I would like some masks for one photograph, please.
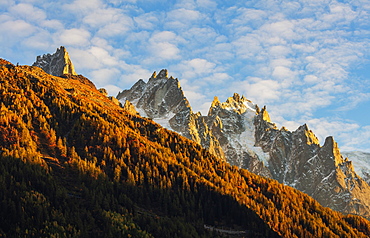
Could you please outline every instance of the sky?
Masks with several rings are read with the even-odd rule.
[[[370,0],[300,0],[296,1],[280,0],[221,1],[217,0],[106,0],[66,0],[62,1],[44,0],[0,0],[0,57],[22,65],[32,65],[38,55],[55,52],[58,47],[65,46],[78,73],[90,78],[97,86],[106,88],[110,95],[116,96],[118,92],[129,88],[140,79],[147,80],[155,70],[167,69],[169,74],[178,79],[194,111],[206,115],[215,95],[223,102],[235,93],[243,95],[261,108],[266,105],[272,121],[279,127],[284,126],[292,131],[304,123],[316,134],[322,144],[327,136],[333,136],[342,151],[370,151]]]

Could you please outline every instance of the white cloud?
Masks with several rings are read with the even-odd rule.
[[[283,80],[292,78],[294,76],[294,72],[289,69],[289,68],[282,66],[278,66],[273,69],[272,76],[273,77],[279,80]]]
[[[120,72],[118,69],[114,68],[103,68],[101,69],[95,70],[91,72],[91,80],[99,87],[103,87],[103,86],[116,83],[117,79],[119,79]]]
[[[342,137],[342,136],[350,134],[361,128],[358,124],[352,122],[348,122],[327,118],[314,118],[316,119],[311,119],[307,121],[308,126],[312,129],[321,142],[324,142],[324,140],[327,136],[332,135],[338,135],[338,137]]]
[[[236,39],[231,43],[235,46],[236,50],[236,56],[240,57],[240,59],[256,60],[258,61],[266,57],[266,53],[263,48],[261,44],[262,43],[259,39],[258,35],[253,34],[249,34]]]
[[[254,77],[248,77],[247,80],[240,82],[235,83],[231,86],[239,91],[241,91],[241,94],[246,95],[246,97],[250,99],[254,102],[258,104],[265,104],[272,101],[273,100],[277,100],[279,97],[281,92],[280,91],[280,86],[277,81],[271,80],[264,80],[260,78]]]
[[[52,45],[53,41],[52,37],[49,32],[45,31],[39,31],[39,32],[24,40],[23,43],[25,45],[30,49],[35,49],[42,50],[46,51],[51,48],[50,46]]]
[[[136,17],[134,17],[134,20],[137,25],[139,29],[152,30],[154,30],[160,23],[161,19],[163,21],[162,16],[163,14],[154,13],[150,12],[152,13],[145,13],[140,15]]]
[[[83,18],[83,22],[89,25],[94,28],[100,27],[111,23],[119,21],[122,16],[122,12],[118,9],[110,8],[109,9],[105,8],[98,9],[96,9],[88,14]]]
[[[94,69],[98,69],[102,67],[102,65],[100,61],[93,55],[91,51],[84,49],[82,49],[67,47],[67,51],[68,51],[77,72],[79,74],[79,70],[89,72]]]
[[[121,91],[123,90],[115,85],[109,84],[108,85],[104,85],[103,88],[105,88],[110,96],[116,97],[120,91]]]
[[[7,9],[6,8],[11,6],[15,4],[15,1],[13,0],[4,0],[0,1],[0,5],[3,9]]]
[[[31,5],[30,4],[20,3],[9,8],[9,13],[18,18],[24,19],[28,21],[32,21],[36,22],[43,21],[46,17],[46,13],[42,10]]]
[[[34,33],[36,31],[36,27],[35,27],[29,23],[23,20],[10,20],[12,21],[7,21],[0,24],[2,31],[8,33],[6,34],[0,34],[6,39],[14,39],[14,41],[18,41],[25,37],[27,37]],[[4,43],[8,43],[6,42],[4,41]]]
[[[201,15],[199,11],[186,9],[184,8],[179,8],[181,9],[176,9],[171,11],[167,13],[167,18],[170,19],[177,21],[186,22],[191,22],[199,20],[201,17]]]
[[[214,73],[208,77],[206,77],[205,76],[204,81],[206,81],[210,83],[214,84],[214,85],[223,83],[232,79],[227,73]]]
[[[269,14],[266,12],[262,10],[246,8],[238,8],[236,12],[236,17],[232,20],[232,24],[234,24],[238,26],[239,27],[243,25],[247,25],[247,24],[252,28],[254,29],[262,25],[268,16]]]
[[[206,51],[203,55],[208,58],[213,60],[218,63],[222,62],[225,64],[229,64],[226,62],[230,62],[230,60],[235,60],[235,54],[234,45],[230,43],[226,43],[222,42],[219,43],[215,42],[215,44],[210,44],[209,46],[205,47]]]
[[[133,28],[133,20],[128,16],[118,9],[108,8],[98,9],[92,12],[83,18],[83,22],[87,24],[91,27],[98,29],[97,34],[104,37],[108,37],[120,35],[124,34]]]
[[[65,4],[63,7],[66,11],[70,11],[76,13],[76,15],[84,16],[89,14],[90,13],[95,11],[96,10],[101,9],[104,7],[103,3],[99,0],[75,0],[75,1],[69,4]]]
[[[149,46],[148,46],[153,58],[168,60],[179,59],[180,57],[180,51],[177,45],[181,39],[173,32],[169,31],[164,31],[156,33],[149,39]]]
[[[186,29],[191,27],[197,22],[204,18],[200,12],[195,10],[191,10],[183,8],[179,8],[181,9],[176,9],[169,12],[168,12],[166,16],[165,27],[171,29],[175,30]]]
[[[370,44],[368,40],[370,33],[370,6],[368,2],[359,0],[350,2],[323,0],[276,1],[272,0],[250,1],[240,3],[205,0],[179,0],[174,3],[164,3],[159,1],[113,0],[108,1],[94,0],[73,0],[66,3],[51,3],[45,0],[24,0],[20,1],[4,0],[0,3],[0,28],[9,34],[0,34],[0,50],[4,57],[23,57],[24,52],[35,51],[39,52],[63,45],[67,47],[77,70],[96,81],[102,86],[107,85],[115,92],[120,88],[128,88],[140,78],[147,79],[155,69],[167,68],[173,71],[175,77],[179,78],[184,89],[191,98],[192,107],[205,108],[206,102],[212,101],[213,96],[226,97],[235,92],[243,94],[255,103],[268,106],[270,114],[274,116],[278,122],[294,126],[296,121],[314,120],[319,110],[329,124],[332,115],[328,111],[348,110],[369,99],[367,81],[363,73],[356,75],[356,67],[366,64],[370,54]],[[336,118],[336,127],[357,124]],[[318,126],[320,133],[332,133],[335,129],[327,130]],[[340,140],[346,141],[340,135]],[[349,136],[353,132],[346,132]]]
[[[189,76],[186,78],[192,78],[192,77],[208,73],[210,73],[214,70],[215,66],[215,64],[204,59],[203,59],[198,58],[183,62],[184,66],[188,68],[188,71],[187,69]]]
[[[304,81],[308,83],[318,83],[319,81],[318,77],[314,75],[307,75],[304,77]]]
[[[94,46],[89,50],[93,56],[101,62],[102,62],[104,66],[114,66],[118,64],[118,60],[115,58],[109,55],[109,52],[104,49],[99,47]]]
[[[196,3],[195,0],[178,0],[174,5],[173,7],[176,8],[193,9],[197,8],[196,7]]]
[[[270,57],[277,58],[281,58],[288,55],[292,53],[292,49],[286,46],[282,45],[276,45],[278,46],[273,46],[269,48],[269,53]]]
[[[74,28],[70,29],[64,30],[61,32],[57,33],[55,40],[56,42],[60,42],[60,44],[70,46],[76,46],[85,47],[89,44],[90,36],[90,32],[84,29],[81,29]]]
[[[67,47],[67,51],[68,51],[77,71],[82,70],[82,71],[87,70],[95,72],[99,71],[99,69],[107,69],[107,68],[111,69],[120,67],[121,60],[119,58],[123,53],[119,50],[115,50],[103,40],[98,38],[94,38],[91,42],[95,44],[89,48],[86,48],[82,50],[78,48],[74,47]]]
[[[40,22],[40,26],[43,27],[49,28],[51,30],[61,30],[65,27],[64,26],[59,20],[42,20],[44,21]]]
[[[136,83],[139,79],[143,79],[145,82],[151,76],[154,71],[152,72],[148,70],[143,68],[139,65],[130,65],[125,63],[121,63],[121,68],[123,69],[123,73],[120,76],[120,78],[118,82],[118,87],[120,87],[123,89],[128,89],[132,87],[134,83]]]
[[[294,23],[291,21],[287,20],[283,20],[283,21],[274,22],[267,24],[263,25],[260,29],[268,34],[269,37],[276,37],[289,40],[292,39],[298,39],[301,37],[295,33],[294,30]]]
[[[208,10],[215,9],[217,7],[217,3],[215,1],[209,0],[196,0],[197,7],[198,5],[201,8],[206,8]]]
[[[336,24],[338,24],[338,22],[343,22],[347,24],[357,17],[357,13],[352,10],[348,5],[333,2],[329,7],[329,13],[325,14],[322,16],[322,20],[327,23]]]
[[[175,33],[171,31],[161,31],[163,32],[158,32],[152,35],[152,39],[151,37],[150,41],[155,42],[171,41],[172,42],[176,41],[177,37],[176,33]]]
[[[184,90],[184,93],[186,97],[190,103],[190,104],[195,111],[202,110],[201,112],[204,116],[204,108],[201,108],[201,105],[198,103],[204,101],[206,97],[201,93],[200,93],[193,91]]]
[[[150,49],[153,55],[154,56],[160,59],[170,60],[172,59],[176,59],[180,58],[180,54],[179,56],[180,51],[176,45],[165,41],[163,42],[153,42],[150,47]]]

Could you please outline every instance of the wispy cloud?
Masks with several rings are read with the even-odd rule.
[[[355,69],[369,63],[370,3],[365,0],[348,2],[327,0],[274,1],[270,0],[241,2],[231,1],[226,2],[209,0],[177,0],[165,4],[161,1],[121,0],[76,0],[64,2],[2,0],[0,4],[0,28],[8,34],[0,34],[0,56],[16,61],[24,60],[23,64],[31,64],[38,54],[51,53],[62,44],[66,46],[79,73],[91,78],[100,87],[107,87],[112,95],[129,87],[140,78],[148,79],[153,71],[168,68],[172,75],[179,78],[182,86],[195,111],[206,111],[207,106],[217,94],[222,101],[237,91],[261,106],[266,104],[273,120],[292,129],[302,123],[307,123],[321,137],[335,134],[345,148],[357,148],[346,136],[353,136],[367,140],[368,125],[362,121],[352,121],[333,115],[333,111],[353,110],[362,103],[370,100],[370,81]]]

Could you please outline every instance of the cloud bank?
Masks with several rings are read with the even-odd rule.
[[[178,78],[194,110],[206,113],[210,103],[217,94],[222,101],[237,92],[261,106],[266,105],[273,121],[294,131],[299,124],[306,123],[322,140],[329,135],[333,135],[343,149],[350,150],[358,149],[370,151],[369,135],[370,125],[363,117],[353,117],[365,106],[370,106],[369,62],[370,12],[370,3],[365,0],[346,2],[333,0],[313,1],[300,0],[294,2],[286,0],[278,1],[268,0],[240,2],[236,1],[196,0],[179,0],[169,3],[156,0],[150,1],[134,0],[126,1],[76,0],[51,2],[44,0],[37,1],[21,0],[2,0],[0,4],[0,28],[8,34],[0,34],[0,57],[23,64],[32,64],[37,55],[54,52],[60,45],[66,46],[74,63],[77,72],[90,78],[100,87],[106,87],[111,95],[116,95],[119,91],[130,87],[139,79],[148,79],[152,72],[167,68],[170,74]]]

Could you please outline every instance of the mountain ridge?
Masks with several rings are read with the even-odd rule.
[[[220,231],[226,227],[236,231],[247,231],[249,236],[262,237],[366,237],[370,235],[370,222],[358,216],[344,215],[322,206],[306,194],[273,180],[264,178],[233,166],[212,155],[198,144],[162,127],[151,120],[131,113],[113,102],[102,93],[79,80],[53,76],[36,67],[0,65],[0,142],[2,146],[0,156],[0,191],[0,218],[0,232],[2,236],[19,237],[29,236],[96,237],[106,236],[115,237],[216,237],[223,236],[209,231],[204,227],[214,227]]]
[[[153,119],[162,125],[179,133],[186,137],[199,143],[215,155],[226,160],[232,165],[247,169],[252,172],[263,176],[275,179],[282,183],[292,186],[312,196],[324,205],[343,212],[358,214],[370,218],[370,185],[356,174],[351,163],[343,158],[333,137],[327,137],[323,146],[320,146],[318,139],[305,123],[292,133],[283,127],[279,130],[271,120],[265,106],[261,109],[246,98],[236,93],[224,102],[220,102],[216,96],[211,105],[207,116],[203,116],[199,113],[193,113],[190,105],[179,107],[182,111],[171,114],[171,118],[162,118],[158,115]],[[144,109],[144,113],[151,110],[151,105],[156,105],[156,101],[160,103],[161,107],[166,107],[166,100],[157,97],[155,101],[150,97],[145,97],[145,104],[136,103],[141,100],[142,95],[166,95],[165,88],[170,88],[171,82],[167,76],[158,81],[155,87],[147,86],[143,80],[137,81],[145,88],[139,88],[135,85],[130,89],[118,94],[117,98],[122,102],[132,99],[131,94],[137,96],[131,103],[140,111]],[[178,96],[187,101],[180,87]],[[153,78],[148,79],[148,86],[152,82]],[[167,75],[167,70],[160,70]],[[169,122],[176,121],[176,126]],[[156,94],[159,88],[161,93]],[[176,81],[175,87],[180,82]],[[314,160],[316,165],[311,165]]]
[[[277,180],[307,193],[324,205],[343,212],[359,214],[366,217],[370,217],[370,204],[368,197],[370,197],[370,187],[355,172],[351,163],[344,161],[332,137],[327,137],[322,148],[313,132],[309,130],[307,125],[303,125],[295,131],[291,132],[283,128],[278,130],[270,118],[265,106],[261,109],[246,98],[236,93],[231,97],[221,103],[216,96],[212,103],[207,116],[203,116],[199,113],[194,113],[182,90],[178,79],[168,75],[168,71],[164,69],[158,73],[154,72],[147,83],[140,79],[130,90],[124,90],[117,95],[117,99],[121,100],[121,104],[133,114],[137,113],[133,106],[144,116],[151,118],[162,125],[173,130],[203,146],[216,156],[242,168],[245,168],[254,173]],[[34,64],[42,68],[45,72],[71,79],[77,79],[95,88],[92,82],[82,76],[75,75],[74,67],[65,48],[60,46],[54,54],[50,55],[39,56]],[[70,93],[75,94],[75,89],[66,89]],[[310,165],[311,161],[317,161],[315,166]],[[119,105],[112,96],[110,99]],[[328,202],[329,197],[332,201]]]

